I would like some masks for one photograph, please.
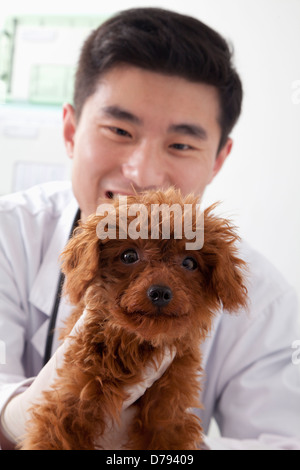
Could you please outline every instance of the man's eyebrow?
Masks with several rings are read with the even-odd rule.
[[[194,137],[198,138],[202,140],[207,140],[208,136],[206,130],[202,126],[190,123],[182,123],[178,124],[174,124],[169,127],[168,130],[169,133],[175,133]],[[143,121],[139,117],[127,110],[117,105],[105,106],[107,107],[102,108],[103,113],[109,117],[110,117],[124,121],[130,122],[134,124],[142,125]]]
[[[208,136],[206,131],[202,126],[194,124],[187,123],[184,123],[180,124],[174,124],[169,127],[168,132],[171,133],[176,133],[180,134],[194,137],[198,138],[202,140],[207,140]]]
[[[110,106],[109,106],[102,108],[102,110],[107,117],[112,117],[120,120],[130,122],[134,124],[138,124],[140,125],[142,124],[142,120],[138,117],[130,112],[118,106],[114,105]]]

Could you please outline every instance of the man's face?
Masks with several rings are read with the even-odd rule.
[[[220,112],[218,93],[214,87],[204,84],[194,83],[180,77],[164,75],[129,66],[119,66],[109,71],[102,77],[94,94],[87,99],[83,107],[79,122],[76,122],[74,110],[69,104],[64,107],[64,136],[68,154],[73,160],[72,180],[74,193],[82,212],[83,219],[96,211],[100,198],[113,196],[119,194],[126,195],[148,189],[165,189],[172,185],[181,190],[184,195],[191,193],[201,196],[208,185],[220,169],[231,149],[232,141],[229,139],[221,151],[217,154],[221,133],[218,118]]]

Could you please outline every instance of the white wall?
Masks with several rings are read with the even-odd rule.
[[[153,3],[149,1],[122,0],[73,2],[61,0],[42,2],[38,0],[11,0],[0,5],[0,29],[6,15],[33,14],[109,14],[121,9],[137,6],[160,6],[195,16],[217,29],[234,44],[236,63],[244,84],[245,96],[242,117],[233,134],[235,142],[231,156],[222,172],[208,189],[206,196],[207,203],[217,200],[223,200],[222,214],[233,215],[242,235],[267,256],[284,274],[300,293],[300,221],[299,206],[300,198],[298,182],[300,171],[300,0],[196,0],[161,0]],[[0,172],[5,171],[5,161],[0,156]]]

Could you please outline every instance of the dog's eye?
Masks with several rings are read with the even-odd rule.
[[[128,249],[130,250],[127,250],[121,254],[121,261],[125,264],[132,264],[138,261],[139,259],[138,253],[134,250],[132,249]]]
[[[188,257],[183,260],[182,265],[185,269],[192,271],[197,269],[198,265],[196,260],[192,257]]]

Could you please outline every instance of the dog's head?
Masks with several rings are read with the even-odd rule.
[[[137,335],[142,339],[156,343],[195,334],[205,333],[210,327],[214,313],[222,307],[231,312],[245,306],[247,297],[243,272],[245,264],[237,255],[236,242],[238,238],[230,223],[213,215],[213,206],[201,213],[198,199],[192,196],[182,198],[179,191],[171,189],[165,192],[153,191],[140,195],[117,199],[100,207],[99,214],[90,217],[85,224],[81,224],[63,254],[63,270],[66,275],[66,291],[73,304],[81,303],[94,310],[99,310],[106,320]],[[164,207],[164,217],[160,211]]]

